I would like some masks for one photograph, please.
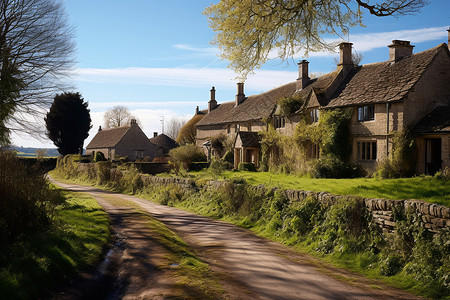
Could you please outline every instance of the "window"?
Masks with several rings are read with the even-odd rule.
[[[136,161],[138,159],[143,159],[144,157],[144,150],[135,150]]]
[[[310,112],[310,119],[311,123],[315,123],[319,121],[319,109],[312,109]]]
[[[275,116],[274,119],[274,127],[275,129],[280,128],[284,128],[285,126],[285,118],[281,116]]]
[[[310,158],[316,159],[320,158],[320,151],[319,144],[316,144],[312,143],[311,146],[311,150],[310,154],[311,152]]]
[[[247,126],[249,132],[253,131],[252,130],[252,124],[250,121],[248,124],[248,128]]]
[[[374,105],[369,105],[367,106],[359,107],[358,110],[358,121],[367,121],[374,120]]]
[[[376,141],[369,141],[365,142],[357,142],[357,156],[359,160],[376,160],[377,158],[377,145]]]
[[[227,134],[230,134],[231,132],[231,125],[227,125]]]

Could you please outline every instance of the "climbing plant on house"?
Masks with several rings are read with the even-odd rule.
[[[318,145],[320,150],[320,157],[312,162],[310,172],[315,177],[352,177],[358,175],[358,168],[349,164],[348,159],[351,152],[350,131],[350,122],[353,111],[352,108],[340,108],[329,110],[321,110],[319,122],[308,125],[306,111],[301,121],[297,126],[295,132],[294,137],[298,144],[302,147],[304,152],[306,151],[306,146],[311,143]]]

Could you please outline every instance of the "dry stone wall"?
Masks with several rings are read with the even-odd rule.
[[[412,199],[406,200],[394,200],[384,199],[364,198],[352,196],[345,196],[337,195],[326,192],[317,192],[287,189],[282,191],[290,201],[303,201],[311,196],[326,205],[332,205],[341,200],[346,200],[358,198],[364,201],[366,207],[372,213],[373,221],[385,231],[392,232],[395,228],[394,209],[403,209],[404,211],[411,210],[419,216],[422,220],[426,229],[431,232],[435,233],[442,229],[450,226],[450,208],[440,205]],[[166,178],[150,176],[145,176],[144,183],[162,185],[175,184],[190,190],[200,190],[192,179],[176,178]],[[210,181],[206,183],[206,187],[217,188],[222,186],[225,182],[217,181]],[[265,193],[269,190],[263,185],[253,186],[253,190]]]
[[[450,208],[440,205],[413,199],[403,200],[376,199],[337,195],[326,192],[317,192],[298,190],[287,189],[282,190],[290,201],[303,201],[310,197],[312,197],[326,205],[332,205],[341,200],[346,200],[358,198],[364,201],[366,207],[372,213],[373,221],[385,231],[389,232],[395,230],[394,209],[407,211],[411,210],[421,218],[426,229],[431,232],[435,233],[442,229],[450,227]],[[177,185],[184,189],[191,191],[198,191],[203,187],[217,189],[223,185],[224,181],[209,181],[202,184],[202,187],[197,186],[194,180],[188,178],[166,177],[159,177],[142,174],[141,178],[144,185],[157,185],[162,186],[173,185]],[[263,185],[259,185],[251,187],[256,191],[266,193],[269,189]],[[78,169],[81,171],[87,171],[88,164],[79,164]],[[111,169],[111,178],[114,178],[115,169]]]
[[[367,208],[372,214],[374,222],[384,230],[387,231],[391,231],[395,229],[394,209],[411,210],[419,216],[422,220],[426,229],[435,233],[442,229],[450,226],[450,208],[440,205],[412,199],[408,200],[394,200],[384,199],[362,198]],[[331,205],[337,201],[342,199],[346,200],[358,197],[350,196],[344,196],[336,195],[325,192],[315,192],[295,190],[285,190],[287,198],[293,201],[302,201],[309,197],[313,197],[322,203]]]

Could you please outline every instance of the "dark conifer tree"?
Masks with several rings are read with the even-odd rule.
[[[89,136],[88,132],[92,128],[90,115],[90,111],[88,108],[88,102],[85,102],[80,93],[63,93],[55,96],[54,101],[45,119],[47,131],[47,135],[53,142],[61,155],[82,153],[84,140]]]

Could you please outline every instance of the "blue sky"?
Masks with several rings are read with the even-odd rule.
[[[103,113],[116,105],[124,105],[139,119],[146,134],[150,137],[154,131],[161,132],[161,116],[167,122],[172,118],[188,119],[193,115],[196,106],[206,107],[211,86],[216,86],[216,98],[219,103],[233,100],[236,93],[236,76],[218,56],[218,49],[210,43],[215,33],[209,28],[207,19],[202,13],[204,8],[218,1],[205,1],[167,0],[163,1],[141,0],[120,1],[116,0],[64,0],[69,22],[75,29],[77,64],[71,79],[75,91],[79,91],[88,102],[94,127],[85,145],[91,140],[99,126],[103,124]],[[447,30],[450,25],[450,0],[431,0],[429,5],[413,16],[379,18],[366,15],[365,27],[351,28],[348,40],[354,44],[354,49],[363,54],[362,64],[384,61],[388,58],[388,46],[393,39],[410,40],[416,53],[447,42]],[[245,82],[245,95],[257,94],[295,80],[297,76],[297,60],[304,58],[300,54],[292,60],[282,63],[278,60],[269,61]],[[310,73],[328,73],[336,68],[333,58],[339,56],[335,53],[319,53],[308,56]],[[52,141],[43,139],[39,140],[24,136],[13,136],[13,144],[21,146],[53,147]]]

